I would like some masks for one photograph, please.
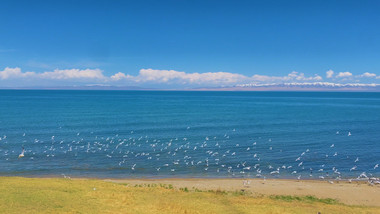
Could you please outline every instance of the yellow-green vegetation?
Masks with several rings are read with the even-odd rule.
[[[319,213],[380,213],[379,207],[364,207],[343,205],[331,199],[320,199],[310,196],[301,197],[287,196],[255,197],[246,192],[206,191],[185,188],[177,189],[170,185],[156,185],[152,184],[140,185],[117,184],[100,180],[84,179],[40,178],[0,177],[0,213]]]

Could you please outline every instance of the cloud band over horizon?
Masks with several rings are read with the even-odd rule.
[[[108,76],[104,75],[104,71],[100,69],[56,69],[52,71],[47,71],[38,73],[30,71],[24,72],[18,67],[13,68],[7,67],[3,70],[0,70],[0,87],[5,86],[10,87],[37,86],[41,85],[45,86],[68,85],[73,84],[77,85],[96,84],[105,84],[113,86],[147,86],[152,85],[162,87],[174,87],[178,88],[185,87],[219,87],[234,86],[244,84],[271,84],[294,83],[301,83],[305,82],[310,83],[323,81],[322,77],[316,74],[312,76],[307,76],[303,73],[293,71],[285,76],[270,76],[257,74],[250,76],[246,76],[241,74],[225,72],[189,73],[181,71],[171,70],[141,69],[138,75],[134,76],[121,72]],[[377,82],[380,78],[377,74],[368,72],[358,75],[354,75],[348,71],[336,73],[332,70],[326,71],[326,78],[336,83],[351,82],[360,84],[363,79],[366,81],[371,80]]]

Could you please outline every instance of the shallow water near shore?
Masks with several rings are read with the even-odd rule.
[[[380,93],[284,92],[201,92],[179,91],[76,91],[0,90],[0,175],[43,176],[68,176],[110,178],[118,178],[215,177],[231,177],[315,179],[337,179],[375,177],[380,177],[380,170],[378,166],[380,158]],[[24,146],[26,156],[18,158]]]

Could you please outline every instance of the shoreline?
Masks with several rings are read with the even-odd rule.
[[[126,184],[132,186],[148,184],[155,184],[172,185],[174,189],[187,188],[190,190],[237,191],[243,191],[255,196],[287,195],[294,196],[306,196],[310,195],[319,198],[328,198],[335,199],[344,204],[359,206],[371,206],[380,207],[380,185],[370,185],[365,181],[353,181],[351,182],[343,180],[330,182],[327,180],[310,180],[282,179],[259,179],[255,178],[251,179],[241,178],[112,178],[80,177],[66,177],[66,179],[79,180],[94,180],[103,181],[111,183],[115,183]],[[34,179],[65,179],[60,176],[55,177],[51,176],[47,177],[23,177]],[[13,176],[0,176],[12,178]]]
[[[380,185],[374,185],[372,186],[363,181],[353,182],[343,181],[330,183],[326,181],[312,180],[271,179],[196,179],[180,179],[172,178],[170,179],[102,179],[105,181],[119,183],[126,183],[131,185],[152,184],[170,184],[177,188],[184,188],[206,190],[242,191],[250,192],[255,196],[285,195],[298,196],[304,196],[311,195],[320,198],[330,198],[335,199],[342,203],[349,205],[370,206],[380,206]]]
[[[325,179],[307,177],[298,179],[284,176],[285,177],[244,177],[238,177],[216,176],[215,177],[211,176],[207,177],[203,176],[146,176],[127,176],[121,177],[123,176],[118,177],[108,176],[110,177],[104,176],[98,176],[88,175],[90,176],[82,175],[75,175],[62,173],[60,174],[32,175],[12,174],[0,174],[0,177],[12,177],[35,178],[63,178],[66,176],[74,179],[94,179],[103,180],[107,179],[114,180],[168,180],[175,179],[173,180],[181,179],[188,180],[186,179],[216,180],[220,179],[235,180],[278,180],[301,181],[306,181],[327,182],[332,181],[337,183],[342,182],[352,182],[350,183],[361,182],[366,183],[370,180],[375,180],[380,182],[380,177],[373,176],[369,178],[363,178],[359,179],[356,177],[348,177],[342,178],[338,180],[332,177],[330,178],[323,178]]]

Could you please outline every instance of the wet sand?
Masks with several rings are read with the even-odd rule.
[[[246,191],[251,193],[254,195],[288,195],[299,196],[312,195],[319,198],[329,198],[336,199],[340,202],[350,205],[380,206],[380,185],[374,185],[372,186],[365,182],[354,182],[350,183],[346,181],[335,181],[331,183],[327,181],[307,180],[293,180],[271,179],[264,180],[262,179],[249,179],[250,183],[249,185],[244,185],[244,179],[188,179],[106,179],[105,181],[121,183],[126,183],[130,185],[143,184],[170,184],[177,188],[186,188],[191,189],[196,188],[200,190],[214,190],[239,191]]]

